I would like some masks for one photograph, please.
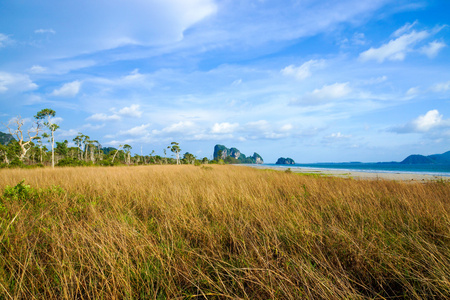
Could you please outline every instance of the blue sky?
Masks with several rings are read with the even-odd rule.
[[[278,157],[291,157],[297,162],[398,161],[413,153],[426,154],[442,153],[450,150],[450,1],[385,0],[299,1],[251,0],[115,0],[43,1],[2,0],[0,5],[0,121],[4,123],[18,115],[29,119],[43,108],[54,108],[60,128],[55,138],[70,141],[80,132],[100,141],[105,146],[131,145],[135,153],[149,154],[154,149],[160,156],[171,141],[178,141],[183,152],[210,158],[215,144],[234,146],[249,156],[256,151],[268,162],[275,162]]]

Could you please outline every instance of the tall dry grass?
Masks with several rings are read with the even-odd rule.
[[[409,183],[390,181],[362,181],[338,178],[321,178],[232,166],[197,167],[191,166],[146,166],[142,167],[42,169],[36,170],[0,170],[0,186],[2,190],[0,213],[0,299],[172,299],[193,298],[216,299],[340,299],[427,298],[450,299],[450,184],[441,182]]]

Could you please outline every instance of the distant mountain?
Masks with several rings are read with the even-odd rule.
[[[10,142],[15,140],[15,139],[11,134],[0,132],[0,144],[5,145],[9,144]]]
[[[238,149],[233,147],[231,148],[230,149],[223,145],[215,145],[213,155],[214,159],[223,159],[225,162],[230,163],[243,163],[256,164],[260,164],[264,163],[263,159],[259,154],[255,152],[252,156],[247,157],[245,154],[241,153]]]
[[[102,150],[102,152],[106,155],[108,155],[110,152],[118,150],[116,148],[110,147],[104,147],[100,149]]]
[[[436,154],[427,156],[414,154],[409,156],[402,161],[401,164],[450,164],[450,151],[448,151],[442,154]]]

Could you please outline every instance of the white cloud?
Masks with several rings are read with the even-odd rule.
[[[117,121],[121,119],[121,117],[115,114],[111,115],[107,115],[103,113],[97,113],[87,118],[87,120],[100,121]]]
[[[433,86],[432,89],[435,92],[444,92],[450,90],[450,81],[447,82],[439,83]]]
[[[287,132],[292,130],[293,129],[293,125],[291,124],[287,124],[283,125],[280,129],[280,131]]]
[[[144,74],[140,73],[138,69],[135,69],[126,75],[121,77],[115,78],[109,79],[111,78],[93,78],[85,81],[89,82],[94,83],[98,86],[99,85],[106,86],[108,89],[113,88],[115,89],[120,88],[136,88],[151,89],[154,85],[149,74]]]
[[[0,33],[0,48],[4,47],[9,44],[13,42],[12,41],[7,35]]]
[[[443,119],[442,121],[443,115],[439,114],[438,110],[430,110],[432,111],[428,111],[425,115],[420,116],[415,120],[411,123],[413,123],[416,130],[424,132],[424,131],[428,131],[433,128],[442,125]]]
[[[149,134],[148,127],[149,129],[150,124],[142,124],[142,125],[134,127],[128,130],[123,131],[119,131],[119,135],[139,136],[143,137]]]
[[[56,34],[56,33],[53,29],[49,28],[50,29],[38,29],[34,31],[37,34],[46,34],[44,33]]]
[[[428,111],[426,114],[420,116],[408,123],[404,125],[394,127],[390,130],[399,133],[424,133],[429,132],[436,129],[445,128],[450,128],[450,119],[444,119],[442,113],[441,115],[437,109]]]
[[[420,89],[417,87],[413,87],[407,90],[409,91],[406,92],[406,96],[412,98],[416,96],[420,93]]]
[[[140,118],[142,116],[142,112],[140,109],[140,105],[134,104],[129,107],[125,107],[119,110],[117,114],[123,116]]]
[[[324,137],[324,140],[331,141],[341,141],[350,139],[353,136],[351,135],[347,135],[340,133],[342,132],[336,132],[338,133],[333,133],[329,135]]]
[[[233,124],[226,122],[222,123],[215,123],[212,128],[211,131],[211,133],[218,134],[226,134],[233,133],[239,126],[239,124],[237,123],[233,123]]]
[[[297,104],[316,105],[328,102],[337,99],[343,98],[349,95],[353,91],[350,87],[348,82],[343,83],[337,83],[330,85],[324,85],[322,88],[313,90],[313,91],[297,99],[292,100],[290,104]]]
[[[310,60],[297,67],[294,65],[290,65],[281,70],[281,73],[286,76],[292,76],[296,78],[298,80],[303,80],[311,76],[311,68],[315,67],[316,68],[322,67],[324,64],[324,60]]]
[[[360,54],[360,59],[363,61],[375,60],[381,63],[386,60],[397,61],[405,60],[404,59],[407,53],[413,51],[414,45],[423,40],[427,38],[430,34],[426,31],[412,31],[411,33],[405,34],[401,36],[396,39],[392,40],[378,48],[370,48],[369,50],[365,51]]]
[[[79,81],[75,81],[68,83],[64,84],[61,88],[57,89],[55,89],[52,93],[53,96],[64,97],[73,97],[77,95],[78,94],[81,87],[81,82]]]
[[[108,115],[104,113],[97,113],[87,118],[87,120],[100,121],[117,121],[122,119],[122,117],[140,118],[142,116],[142,112],[140,110],[140,105],[134,104],[130,105],[132,106],[126,107],[125,107],[117,111],[116,111],[115,107],[109,110],[113,113]]]
[[[442,49],[447,46],[445,43],[436,41],[432,41],[434,42],[430,42],[427,46],[423,46],[420,50],[420,52],[424,54],[430,58],[433,58],[437,56],[438,52]]]
[[[19,92],[33,90],[39,87],[34,83],[32,81],[28,76],[28,75],[8,73],[6,72],[0,72],[0,93],[2,93],[14,91]]]
[[[407,32],[409,32],[412,28],[413,27],[417,24],[417,20],[412,23],[407,23],[403,26],[395,31],[392,35],[394,37],[399,37]]]
[[[35,74],[38,74],[43,73],[47,71],[47,68],[43,67],[39,65],[33,65],[32,67],[28,69],[28,72]]]
[[[187,133],[192,132],[192,128],[193,129],[196,127],[194,122],[189,121],[181,121],[177,123],[176,123],[162,129],[162,132],[167,133]]]

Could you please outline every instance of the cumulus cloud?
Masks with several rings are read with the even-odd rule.
[[[226,134],[233,133],[239,126],[239,124],[237,123],[231,123],[225,122],[223,123],[215,123],[211,129],[211,133],[218,134]]]
[[[425,114],[420,116],[404,125],[398,126],[391,128],[391,131],[399,133],[425,133],[436,129],[445,128],[450,128],[450,119],[444,119],[442,114],[440,114],[438,110],[430,110]]]
[[[8,73],[6,72],[0,72],[0,93],[11,92],[20,92],[32,90],[36,89],[38,87],[28,76],[28,75]]]
[[[134,127],[128,130],[123,131],[119,131],[119,135],[138,136],[145,136],[149,134],[149,130],[148,129],[150,126],[150,124],[142,124],[142,125]]]
[[[193,130],[196,126],[195,123],[194,123],[190,121],[181,121],[177,123],[176,123],[162,129],[162,132],[167,133],[185,133],[192,132],[192,128]]]
[[[140,105],[136,104],[132,104],[131,106],[122,108],[117,111],[115,108],[110,109],[111,113],[112,114],[98,113],[94,114],[91,116],[87,118],[87,120],[100,121],[117,121],[122,119],[122,117],[139,118],[143,115],[140,109]]]
[[[311,69],[314,68],[318,68],[323,66],[324,64],[324,60],[310,60],[297,67],[294,65],[290,65],[281,70],[281,73],[286,76],[292,76],[296,78],[298,80],[303,80],[311,76]]]
[[[447,46],[445,43],[436,41],[432,41],[434,42],[430,42],[428,45],[424,46],[420,49],[420,52],[424,54],[430,58],[433,58],[437,56],[438,52],[442,49]]]
[[[129,107],[125,107],[119,110],[117,114],[121,116],[134,117],[139,118],[142,116],[142,112],[140,109],[140,105],[134,104],[133,104]]]
[[[348,82],[343,83],[337,83],[330,85],[324,85],[322,88],[313,90],[312,92],[308,93],[301,97],[297,99],[292,100],[291,103],[292,104],[319,105],[330,101],[343,98],[349,95],[353,91],[350,87]]]
[[[78,94],[81,87],[81,82],[79,81],[75,81],[68,83],[64,84],[61,88],[57,89],[55,89],[52,93],[53,96],[64,97],[73,97],[77,95]]]

